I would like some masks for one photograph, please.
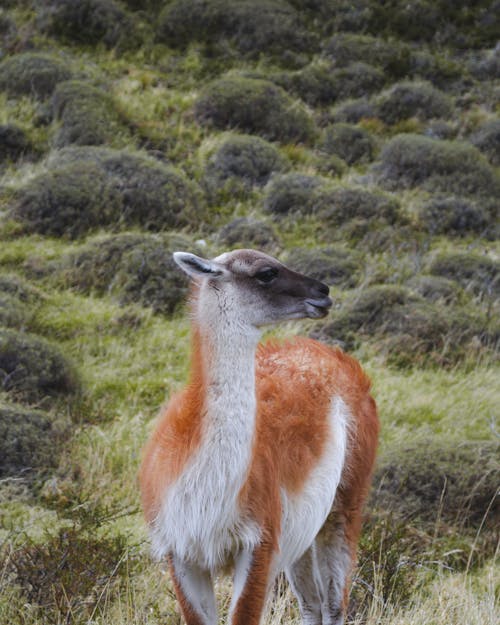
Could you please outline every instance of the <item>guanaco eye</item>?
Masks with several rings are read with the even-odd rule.
[[[254,277],[260,282],[266,284],[271,282],[278,274],[278,269],[274,268],[267,268],[256,273]]]

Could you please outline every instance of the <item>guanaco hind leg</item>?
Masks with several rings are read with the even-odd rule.
[[[352,549],[345,536],[345,528],[343,523],[335,521],[333,517],[329,517],[323,528],[305,554],[287,570],[287,576],[293,591],[298,601],[304,625],[343,625],[346,604],[347,585],[352,566]]]
[[[212,579],[210,573],[190,563],[184,562],[170,554],[168,561],[176,595],[182,612],[187,625],[217,625],[218,621],[216,604]]]

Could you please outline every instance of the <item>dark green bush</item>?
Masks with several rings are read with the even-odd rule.
[[[440,276],[418,275],[408,281],[407,286],[427,300],[431,302],[441,302],[445,304],[450,304],[457,303],[462,297],[463,290],[452,280]]]
[[[433,275],[448,278],[457,282],[464,288],[478,294],[496,297],[500,296],[500,263],[486,256],[480,256],[479,254],[458,252],[454,253],[443,254],[434,259],[429,266],[429,273]]]
[[[492,165],[496,166],[500,166],[500,120],[496,119],[484,123],[472,134],[469,141],[483,153]]]
[[[48,415],[42,411],[28,410],[14,404],[0,404],[0,479],[9,476],[30,475],[34,469],[44,469],[56,466],[58,460],[56,451],[61,441],[62,432]]]
[[[338,123],[325,129],[318,147],[322,150],[328,153],[337,155],[350,165],[373,160],[376,145],[374,140],[370,134],[365,130],[357,126],[342,123]]]
[[[313,199],[313,207],[312,212],[320,218],[325,225],[332,226],[338,226],[353,219],[376,220],[386,223],[393,224],[400,218],[399,203],[397,199],[378,191],[374,192],[359,188],[337,187],[325,187],[318,190]]]
[[[171,166],[163,164],[139,153],[101,148],[82,147],[65,149],[51,156],[48,171],[35,177],[19,190],[17,202],[12,211],[12,216],[24,223],[27,231],[56,236],[78,237],[100,226],[120,227],[138,225],[150,230],[159,230],[180,226],[194,227],[203,222],[201,193],[196,184],[189,181],[183,173]]]
[[[137,303],[153,309],[156,313],[169,314],[180,304],[184,302],[188,291],[188,282],[183,273],[179,271],[171,256],[174,251],[196,248],[190,240],[178,235],[123,234],[95,240],[90,243],[82,250],[66,257],[59,266],[55,267],[56,281],[86,294],[93,293],[99,295],[109,294],[121,304]]]
[[[186,47],[191,41],[201,41],[211,45],[211,50],[215,49],[224,50],[223,44],[232,44],[241,55],[258,56],[264,52],[281,54],[285,51],[309,52],[314,44],[312,36],[306,31],[299,12],[282,0],[207,0],[203,2],[196,0],[175,0],[166,5],[159,17],[157,34],[158,40],[172,46]]]
[[[341,104],[335,108],[332,114],[332,120],[336,123],[346,122],[347,123],[357,123],[363,119],[368,119],[376,117],[376,108],[374,104],[363,99],[352,100]]]
[[[497,527],[500,520],[500,508],[495,500],[500,479],[499,444],[493,441],[454,441],[428,437],[400,447],[387,450],[379,461],[374,480],[372,502],[381,509],[390,510],[395,516],[406,520],[417,519],[433,524],[438,518],[446,523],[463,528],[472,526],[478,528],[484,517],[486,525],[492,528]]]
[[[317,248],[313,250],[302,248],[291,249],[287,256],[287,265],[299,272],[303,273],[328,284],[338,286],[345,288],[352,288],[359,282],[361,266],[359,262],[352,253],[341,247],[335,247],[329,246],[322,248]]]
[[[14,397],[31,402],[43,400],[47,396],[74,393],[78,390],[78,384],[75,372],[72,366],[57,348],[48,342],[31,334],[0,328],[0,388]]]
[[[344,100],[348,98],[355,98],[366,97],[382,88],[386,80],[383,70],[366,63],[358,61],[351,63],[332,72],[332,79],[336,92],[338,100]]]
[[[419,135],[403,134],[395,137],[386,144],[382,150],[380,165],[375,169],[379,181],[390,188],[413,187],[419,186],[428,190],[485,196],[495,196],[500,190],[500,178],[477,149],[470,145],[460,142],[436,140]]]
[[[486,235],[488,228],[492,227],[491,218],[487,211],[477,202],[464,198],[453,196],[438,197],[426,201],[419,209],[418,214],[420,224],[431,234],[463,235],[474,233]]]
[[[494,320],[488,320],[482,313],[472,314],[448,308],[444,310],[439,304],[426,301],[403,287],[392,285],[377,285],[367,288],[355,299],[335,315],[333,320],[314,332],[315,336],[331,342],[339,342],[350,349],[362,341],[371,341],[377,351],[385,357],[387,363],[399,367],[406,367],[428,365],[453,366],[467,361],[470,356],[477,357],[478,353],[495,353],[498,349],[500,338],[500,324]]]
[[[39,12],[38,21],[41,30],[66,42],[93,45],[101,42],[106,46],[111,48],[119,44],[128,44],[132,38],[133,31],[131,19],[119,5],[112,0],[80,0],[76,2],[72,0],[46,0],[45,5]]]
[[[61,83],[56,87],[52,99],[52,109],[54,118],[60,122],[54,138],[54,146],[63,147],[71,144],[78,145],[98,145],[112,142],[120,134],[125,135],[125,130],[114,107],[112,99],[106,92],[82,81],[73,80]]]
[[[30,317],[27,307],[18,299],[12,295],[0,292],[0,327],[22,328],[26,323]]]
[[[265,222],[248,217],[239,217],[226,224],[219,232],[217,236],[217,240],[219,244],[232,248],[240,247],[249,248],[254,247],[265,250],[273,250],[278,244],[278,238],[273,228]]]
[[[452,106],[448,97],[443,93],[428,83],[422,82],[412,82],[404,81],[393,85],[376,99],[376,106],[377,116],[387,124],[394,124],[402,120],[415,117],[421,120],[444,117],[450,117],[452,113]]]
[[[467,66],[472,75],[479,80],[492,80],[497,79],[500,74],[500,46],[496,45],[493,49],[478,51],[470,60]]]
[[[309,115],[303,107],[292,100],[283,89],[268,81],[237,76],[227,76],[211,83],[203,90],[195,105],[195,116],[199,123],[219,129],[237,129],[242,132],[259,135],[266,139],[288,142],[297,141],[306,141],[312,138],[314,131],[313,123]]]
[[[11,295],[20,301],[20,302],[33,304],[42,297],[40,292],[28,282],[14,274],[0,273],[0,293]]]
[[[297,214],[305,215],[310,213],[312,209],[312,200],[316,191],[327,183],[320,177],[295,173],[288,173],[290,174],[277,175],[272,178],[266,189],[266,193],[264,199],[264,209],[268,212],[276,215]]]
[[[33,53],[24,53],[8,57],[0,64],[0,90],[6,91],[12,97],[27,95],[42,99],[50,96],[59,82],[71,79],[71,72],[68,68],[66,63],[56,57],[45,54]]]
[[[354,62],[367,62],[381,68],[385,74],[394,78],[402,77],[407,75],[411,66],[411,52],[408,46],[400,42],[383,40],[382,38],[348,33],[338,33],[328,40],[324,46],[323,54],[334,61],[337,66],[342,67]]]
[[[230,135],[224,139],[209,158],[205,168],[205,178],[210,189],[215,191],[229,181],[236,181],[246,189],[250,188],[254,185],[262,186],[266,184],[272,173],[282,171],[287,168],[287,163],[277,148],[259,137],[248,135]]]
[[[25,132],[17,126],[13,124],[2,124],[0,127],[0,164],[10,161],[16,160],[29,153],[32,148],[32,146]]]

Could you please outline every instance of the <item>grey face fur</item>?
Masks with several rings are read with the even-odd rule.
[[[212,260],[204,259],[188,253],[176,252],[173,257],[177,264],[200,285],[200,292],[215,295],[224,309],[238,311],[239,318],[244,317],[249,324],[257,327],[289,319],[307,318],[321,318],[327,314],[332,302],[328,295],[329,290],[328,286],[314,279],[293,271],[275,259],[259,251],[243,249],[225,253]]]

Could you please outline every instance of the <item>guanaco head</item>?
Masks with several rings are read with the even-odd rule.
[[[240,249],[225,253],[211,260],[205,259],[189,253],[174,252],[174,260],[199,286],[199,297],[207,303],[215,301],[220,310],[237,317],[239,322],[257,327],[285,320],[304,318],[320,318],[325,316],[332,304],[332,300],[328,297],[329,287],[319,281],[291,270],[275,259],[257,250]]]

